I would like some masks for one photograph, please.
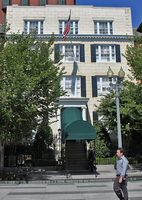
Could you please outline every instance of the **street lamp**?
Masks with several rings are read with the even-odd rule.
[[[113,74],[114,74],[110,67],[109,68],[107,74],[108,77],[110,82],[110,90],[113,91],[111,90],[115,89],[116,95],[116,99],[117,115],[117,129],[118,143],[118,147],[122,147],[122,141],[121,130],[120,117],[119,102],[119,90],[120,88],[123,92],[123,79],[125,75],[125,73],[122,68],[121,66],[119,73],[118,71],[118,75],[120,79],[120,80],[116,82],[118,83],[113,84],[115,83],[112,83]]]
[[[59,159],[61,159],[61,129],[59,127],[58,131],[59,135],[58,140],[59,138],[59,156],[60,154]]]

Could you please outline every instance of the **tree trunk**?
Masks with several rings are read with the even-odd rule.
[[[4,143],[2,143],[1,139],[0,142],[0,174],[3,174],[4,170]]]

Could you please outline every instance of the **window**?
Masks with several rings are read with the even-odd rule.
[[[55,44],[55,48],[54,57],[55,61],[59,62],[57,61],[59,61],[59,56],[58,56],[59,54],[63,55],[62,63],[63,62],[85,62],[85,57],[84,44],[65,44],[67,45],[63,44],[64,45],[59,44]]]
[[[96,22],[95,20],[94,25],[94,33],[98,35],[98,34],[103,35],[109,35],[113,34],[113,22],[109,21],[111,22],[104,21]]]
[[[115,62],[115,46],[113,45],[107,46],[109,45],[97,45],[96,48],[96,62]]]
[[[110,88],[110,84],[109,79],[107,76],[92,76],[92,96],[95,97],[105,95],[108,93],[109,93]],[[112,78],[112,83],[116,83],[117,81],[117,76]]]
[[[63,78],[62,76],[61,82],[62,83],[60,83],[63,88],[63,90],[65,90],[70,97],[81,97],[81,77],[75,76],[77,77],[71,76],[64,76]]]
[[[27,34],[28,34],[33,31],[37,28],[37,34],[43,34],[43,21],[31,20],[25,20],[24,23],[24,33]]]
[[[110,87],[109,83],[110,85],[109,78],[107,77],[97,77],[97,84],[98,96],[105,95],[109,92],[110,88]],[[116,83],[117,79],[117,77],[113,77],[112,79],[112,83]]]
[[[71,21],[70,24],[70,30],[68,34],[78,34],[78,21]],[[63,34],[67,21],[59,21],[59,34]]]
[[[24,6],[30,5],[30,0],[21,0],[21,5]]]
[[[9,5],[11,5],[11,0],[3,0],[3,7],[5,7]]]
[[[48,0],[39,0],[39,5],[42,6],[46,6],[44,5],[48,4]]]
[[[91,62],[121,62],[121,56],[120,49],[120,45],[101,45],[91,44]]]
[[[57,5],[66,5],[66,0],[57,0]]]
[[[61,61],[66,62],[72,61],[70,62],[77,61],[75,62],[80,61],[80,46],[78,45],[60,45],[59,48],[60,53],[63,55],[64,55],[63,60]]]

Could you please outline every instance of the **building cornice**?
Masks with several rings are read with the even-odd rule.
[[[54,34],[55,37],[55,41],[63,42],[67,43],[65,42],[81,42],[79,41],[88,42],[96,41],[103,42],[127,42],[130,40],[128,39],[133,39],[133,35],[95,35],[87,34],[85,35],[81,34],[73,35],[69,35],[66,37],[66,41],[63,40],[63,38],[62,34]],[[40,39],[45,39],[43,40],[48,41],[52,35],[53,34],[39,34],[36,36]],[[11,34],[7,34],[7,37],[10,37]]]
[[[67,102],[71,102],[69,101],[76,102],[88,102],[89,100],[89,98],[73,98],[69,97],[71,98],[59,98],[59,100],[58,98],[59,102],[65,102],[63,101]]]
[[[129,38],[133,39],[133,35],[92,35],[88,34],[84,35],[83,34],[80,34],[76,35],[68,35],[66,38],[66,42],[69,41],[87,41],[85,42],[94,41],[110,41],[114,42],[112,41],[128,42],[129,40]],[[51,34],[45,34],[43,35],[38,35],[38,38],[43,38],[41,39],[49,40],[49,39],[51,36]],[[55,41],[63,41],[63,36],[60,34],[56,34],[54,35],[55,37]]]

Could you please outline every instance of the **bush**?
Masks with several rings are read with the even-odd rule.
[[[96,158],[96,164],[101,165],[112,164],[116,164],[117,160],[117,157],[115,156],[111,157],[103,158]]]

